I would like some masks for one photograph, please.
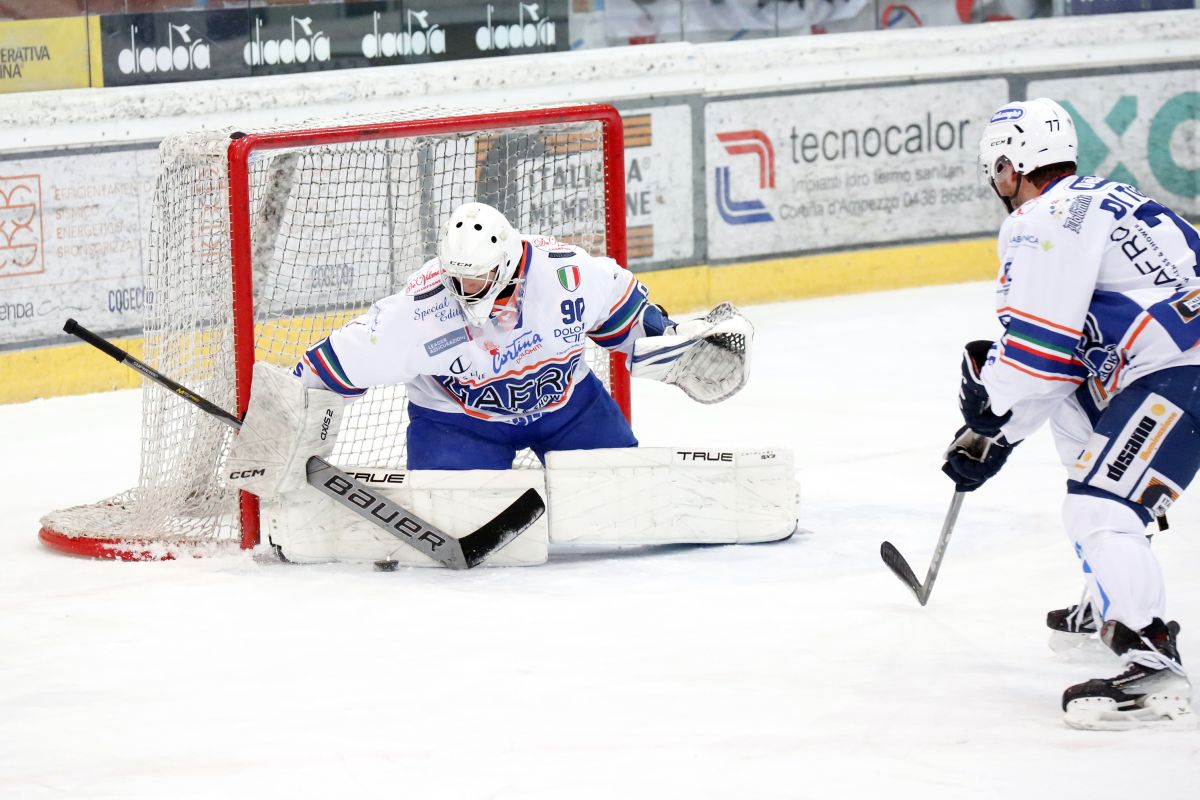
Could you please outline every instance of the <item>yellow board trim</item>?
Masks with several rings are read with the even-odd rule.
[[[92,87],[104,87],[103,72],[102,44],[103,40],[99,14],[88,16],[88,27],[87,36],[91,83]]]
[[[638,273],[638,277],[649,287],[651,299],[677,314],[706,309],[725,299],[741,305],[990,279],[995,276],[995,241],[987,239],[792,257],[718,266],[699,266]],[[87,345],[75,344],[0,353],[0,403],[17,403],[43,397],[91,393],[140,386],[141,376]],[[141,358],[141,339],[116,339],[116,344]],[[344,313],[321,327],[305,326],[307,330],[331,330],[357,314]],[[289,326],[275,324],[273,333],[286,341]],[[297,357],[312,342],[291,341]]]

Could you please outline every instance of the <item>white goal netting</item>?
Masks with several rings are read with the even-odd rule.
[[[456,205],[474,200],[497,206],[524,234],[552,236],[596,252],[617,255],[624,239],[609,229],[624,216],[622,186],[605,187],[613,152],[605,141],[621,134],[613,111],[598,115],[551,108],[494,114],[463,112],[450,116],[416,111],[400,117],[345,119],[246,134],[224,131],[179,135],[162,142],[145,275],[144,362],[209,400],[240,415],[247,397],[249,370],[256,359],[291,367],[306,349],[380,299],[401,290],[409,275],[435,254],[438,227]],[[223,483],[221,466],[233,431],[196,408],[149,381],[144,387],[140,477],[136,488],[95,504],[56,511],[42,519],[42,539],[57,549],[127,558],[167,557],[175,549],[254,542],[254,507]],[[403,469],[406,410],[403,388],[376,388],[349,408],[331,462],[346,466]],[[592,354],[592,368],[607,382],[608,358]]]

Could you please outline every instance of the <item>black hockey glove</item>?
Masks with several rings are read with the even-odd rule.
[[[974,491],[999,472],[1012,450],[1019,443],[1010,443],[1002,436],[991,438],[983,436],[964,426],[956,432],[956,437],[945,453],[945,462],[941,470],[956,483],[958,491],[965,492]]]
[[[995,437],[999,435],[1001,428],[1011,417],[1011,411],[999,416],[993,412],[987,390],[980,380],[980,374],[993,342],[985,340],[976,340],[967,344],[964,350],[960,394],[960,409],[964,420],[968,428],[987,437]]]

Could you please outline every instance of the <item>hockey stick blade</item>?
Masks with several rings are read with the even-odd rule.
[[[926,605],[937,577],[948,546],[949,540],[957,519],[965,493],[960,491],[955,491],[944,520],[940,536],[924,582],[920,583],[906,560],[892,544],[886,541],[881,544],[880,553],[885,564],[911,589],[922,607]]]
[[[544,512],[545,507],[535,490],[530,490],[494,519],[458,541],[373,491],[365,484],[342,472],[325,460],[314,456],[305,464],[308,483],[340,504],[451,569],[468,569],[477,565],[529,527]],[[79,324],[73,319],[67,319],[63,331],[83,340],[235,430],[240,430],[242,423],[239,418],[156,370],[107,340]],[[319,471],[319,477],[314,477],[314,470]]]
[[[907,561],[899,551],[889,541],[884,541],[880,548],[880,554],[885,564],[900,580],[906,584],[916,597],[919,603],[923,606],[927,603],[927,596],[923,596],[921,585]]]
[[[317,490],[426,555],[451,569],[469,569],[478,565],[533,524],[545,512],[545,505],[535,489],[529,489],[493,519],[469,534],[457,539],[447,534],[376,491],[370,489],[320,457],[312,455],[306,464],[307,482]]]
[[[541,517],[546,509],[545,503],[536,490],[531,488],[525,491],[520,497],[487,523],[466,536],[461,537],[458,541],[463,551],[468,568],[476,566],[525,531]]]

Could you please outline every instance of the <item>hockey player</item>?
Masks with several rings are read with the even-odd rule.
[[[1009,103],[993,114],[981,138],[981,168],[1010,213],[1000,230],[997,312],[1005,331],[997,342],[972,342],[965,351],[960,406],[966,423],[949,450],[944,469],[962,491],[972,491],[997,473],[1014,447],[1049,419],[1069,479],[1062,513],[1066,530],[1079,558],[1102,639],[1127,665],[1115,678],[1092,680],[1067,688],[1062,701],[1068,725],[1083,728],[1123,728],[1144,725],[1194,727],[1189,684],[1176,644],[1179,625],[1166,619],[1163,576],[1145,534],[1151,520],[1164,521],[1167,509],[1192,480],[1200,463],[1200,280],[1196,276],[1200,237],[1186,221],[1133,186],[1100,177],[1076,175],[1077,138],[1071,116],[1052,99]],[[1086,606],[1050,614],[1051,627],[1087,630]]]
[[[632,374],[674,383],[700,402],[717,402],[740,390],[747,376],[752,327],[734,307],[724,303],[704,318],[676,324],[648,300],[646,287],[617,263],[547,237],[522,236],[496,208],[480,203],[466,203],[455,210],[441,229],[436,256],[413,275],[401,292],[377,301],[368,312],[309,348],[292,372],[307,389],[354,400],[375,386],[405,384],[408,396],[407,467],[411,470],[510,469],[517,451],[530,447],[541,459],[547,451],[634,447],[638,443],[617,404],[590,370],[584,357],[586,340],[632,355]],[[251,404],[231,458],[260,468],[259,451],[247,452],[243,443],[258,440],[284,441],[275,451],[328,455],[336,428],[318,407],[315,418],[270,430],[286,401],[266,394],[281,378],[256,365]],[[258,494],[277,494],[283,486],[301,484],[302,457],[236,485]],[[284,480],[279,471],[294,473],[291,481]]]

